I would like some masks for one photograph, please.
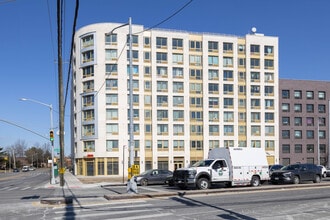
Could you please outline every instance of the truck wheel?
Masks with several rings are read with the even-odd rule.
[[[321,181],[321,177],[318,175],[316,175],[314,181],[312,182],[316,183],[320,183]]]
[[[258,176],[253,176],[251,180],[251,185],[254,187],[256,187],[260,185],[260,180]]]
[[[300,178],[298,176],[294,176],[293,179],[293,183],[295,184],[299,184],[300,182]]]
[[[198,189],[203,189],[201,190],[209,189],[210,187],[210,183],[208,179],[204,178],[200,178],[197,182],[197,185]]]

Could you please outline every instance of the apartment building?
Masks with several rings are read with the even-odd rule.
[[[310,163],[319,164],[327,166],[329,165],[329,110],[330,82],[303,80],[279,79],[280,112],[280,144],[279,148],[280,158],[280,164],[286,165],[292,163]]]
[[[132,53],[129,53],[128,40],[129,27],[118,23],[99,23],[83,27],[77,31],[75,35],[73,61],[72,110],[72,143],[76,174],[90,176],[127,176],[128,164],[131,158],[129,153],[130,125],[130,117],[129,78],[130,74],[129,61],[132,61],[132,69],[134,152],[134,164],[139,165],[140,172],[153,168],[174,170],[181,167],[185,167],[207,156],[210,149],[220,147],[248,147],[265,148],[270,164],[279,163],[278,138],[278,38],[254,32],[249,33],[244,36],[237,36],[212,33],[195,33],[187,31],[156,29],[146,29],[141,25],[132,24]]]

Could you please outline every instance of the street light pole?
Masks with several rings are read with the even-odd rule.
[[[53,131],[53,109],[52,104],[48,104],[32,99],[24,98],[19,99],[22,101],[28,101],[32,102],[48,107],[50,110],[50,131]],[[56,183],[54,173],[54,140],[51,140],[51,158],[52,156],[51,165],[51,179],[50,183],[53,184],[55,184]]]
[[[133,120],[133,67],[132,60],[133,62],[132,41],[132,20],[130,16],[129,19],[128,23],[116,27],[110,31],[107,35],[111,35],[116,29],[129,25],[129,137],[130,135],[129,140],[128,146],[129,152],[129,161],[128,166],[130,171],[129,176],[131,177],[127,184],[127,192],[137,192],[137,187],[136,183],[133,179],[133,174],[132,170],[134,163],[134,132],[133,127],[134,129]],[[124,162],[124,157],[123,160]]]

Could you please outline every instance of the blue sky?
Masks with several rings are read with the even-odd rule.
[[[58,126],[58,99],[57,52],[56,0],[0,0],[0,48],[1,78],[0,95],[1,99],[0,110],[0,146],[5,147],[13,145],[18,141],[24,141],[28,147],[38,144],[43,146],[48,140],[18,127],[2,121],[7,121],[33,131],[43,136],[48,136],[50,121],[49,108],[35,103],[18,100],[23,97],[54,105],[54,117],[55,127]],[[158,28],[185,30],[195,32],[205,32],[231,34],[243,36],[250,32],[252,27],[256,27],[258,32],[266,35],[279,37],[279,66],[280,78],[293,79],[320,80],[330,81],[328,66],[330,59],[330,23],[330,0],[278,0],[274,1],[266,0],[193,0],[187,7],[169,20],[161,24]],[[133,24],[143,25],[147,28],[154,26],[170,16],[191,0],[143,0],[137,1],[123,0],[119,1],[109,0],[80,0],[79,13],[77,23],[77,29],[88,24],[103,22],[111,22],[126,23],[131,16]],[[65,0],[64,34],[63,45],[64,79],[66,83],[75,0]],[[65,154],[70,155],[70,118],[69,105],[67,105],[65,116]],[[55,139],[55,145],[58,146],[58,139]]]

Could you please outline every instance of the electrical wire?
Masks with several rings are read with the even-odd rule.
[[[69,60],[68,75],[67,80],[65,93],[65,97],[64,106],[66,105],[66,100],[67,100],[69,84],[70,80],[71,72],[71,66],[73,50],[74,42],[74,38],[76,30],[76,25],[78,16],[79,6],[79,0],[76,0],[76,2],[74,18],[73,26],[71,40],[70,58]]]

